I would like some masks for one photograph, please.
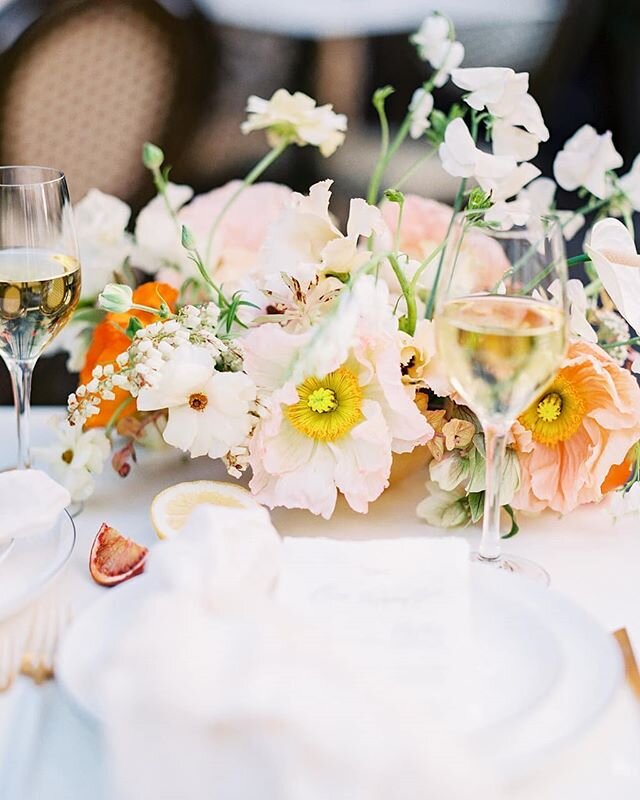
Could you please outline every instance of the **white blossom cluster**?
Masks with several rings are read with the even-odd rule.
[[[94,367],[92,378],[87,384],[82,384],[68,397],[68,418],[71,425],[82,424],[91,417],[98,414],[101,401],[115,399],[114,388],[126,390],[132,397],[137,397],[141,389],[153,384],[158,372],[181,345],[189,344],[204,348],[211,356],[217,370],[224,372],[236,372],[242,369],[243,359],[239,344],[234,341],[224,341],[218,337],[216,332],[219,310],[214,302],[199,307],[188,305],[179,310],[175,318],[162,322],[155,322],[137,332],[128,350],[120,354],[113,363]]]

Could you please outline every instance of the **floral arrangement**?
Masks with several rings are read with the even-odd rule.
[[[484,442],[477,419],[454,395],[436,351],[432,320],[444,246],[458,210],[482,207],[490,224],[503,229],[554,209],[568,239],[587,224],[584,253],[568,261],[587,275],[569,280],[571,345],[556,379],[513,426],[500,497],[517,531],[516,510],[566,512],[613,492],[615,514],[640,507],[640,391],[635,375],[640,326],[640,259],[634,243],[632,213],[640,208],[640,156],[626,175],[611,136],[584,125],[566,144],[555,160],[553,181],[530,162],[549,135],[538,105],[528,91],[528,75],[508,68],[461,68],[465,51],[447,17],[433,13],[411,39],[432,73],[415,92],[399,130],[391,133],[384,107],[392,87],[377,90],[372,100],[381,124],[381,146],[366,198],[352,198],[344,231],[330,213],[331,180],[315,183],[305,196],[259,178],[289,146],[315,147],[327,158],[344,142],[347,119],[303,94],[280,89],[268,100],[250,96],[242,132],[265,130],[270,150],[246,177],[194,198],[190,187],[171,184],[161,149],[147,143],[142,152],[158,194],[138,215],[132,234],[127,231],[131,211],[119,200],[94,190],[75,208],[83,261],[84,298],[66,335],[71,367],[80,370],[81,382],[68,404],[69,417],[50,459],[60,477],[84,499],[109,450],[119,475],[128,475],[138,446],[161,440],[191,455],[223,460],[232,477],[251,470],[250,490],[265,505],[303,508],[330,518],[341,493],[353,510],[364,513],[388,486],[394,456],[421,448],[428,489],[417,513],[431,524],[448,527],[474,522],[483,514]],[[389,162],[407,136],[425,143],[420,162],[435,156],[460,183],[453,207],[401,191],[404,178],[382,191]],[[445,111],[435,108],[433,91],[450,80],[463,91],[462,100]],[[555,210],[556,183],[581,197],[578,211]],[[479,269],[494,257],[494,242],[479,229],[475,243]]]

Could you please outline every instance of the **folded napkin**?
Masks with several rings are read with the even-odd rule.
[[[0,471],[0,506],[2,513],[0,524],[0,541],[45,533],[50,529],[66,506],[70,505],[71,499],[69,492],[45,473],[37,469]]]
[[[128,630],[100,679],[106,713],[105,728],[115,800],[152,797],[156,800],[389,800],[461,800],[500,796],[482,767],[432,719],[418,715],[393,683],[385,683],[359,646],[353,647],[342,637],[335,638],[325,622],[296,608],[294,586],[286,587],[282,545],[265,512],[205,508],[197,510],[181,536],[158,545],[150,555],[150,593],[131,617]],[[290,599],[289,605],[272,592],[276,581],[283,582]]]

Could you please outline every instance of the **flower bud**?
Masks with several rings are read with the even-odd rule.
[[[150,170],[158,169],[162,166],[164,159],[164,154],[162,149],[150,142],[146,142],[143,146],[142,155],[143,165]]]
[[[183,248],[189,251],[196,251],[196,242],[191,231],[187,227],[183,225],[181,231],[181,241]]]
[[[109,312],[120,313],[131,310],[133,294],[131,287],[123,284],[108,284],[98,297],[98,307]]]

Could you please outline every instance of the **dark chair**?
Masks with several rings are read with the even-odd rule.
[[[19,9],[27,26],[0,58],[0,163],[29,163],[54,165],[66,172],[73,200],[78,200],[93,186],[116,195],[137,207],[153,193],[149,178],[140,161],[141,143],[150,139],[163,147],[179,178],[181,160],[191,132],[196,126],[203,98],[212,80],[210,29],[188,3],[173,1],[179,17],[154,0],[67,0],[39,5],[45,10],[31,23],[37,3],[32,0],[16,0],[0,14],[0,29],[5,15],[16,27]]]
[[[77,0],[16,0],[0,11],[0,164],[40,164],[58,167],[66,173],[73,201],[79,201],[91,186],[116,195],[137,209],[155,193],[150,176],[141,163],[141,145],[147,139],[164,148],[174,181],[192,177],[183,174],[182,164],[214,76],[212,30],[185,0]],[[35,403],[63,403],[75,380],[65,372],[63,356],[40,360],[36,369],[33,398]],[[0,403],[12,402],[9,380],[6,370],[0,365]]]

